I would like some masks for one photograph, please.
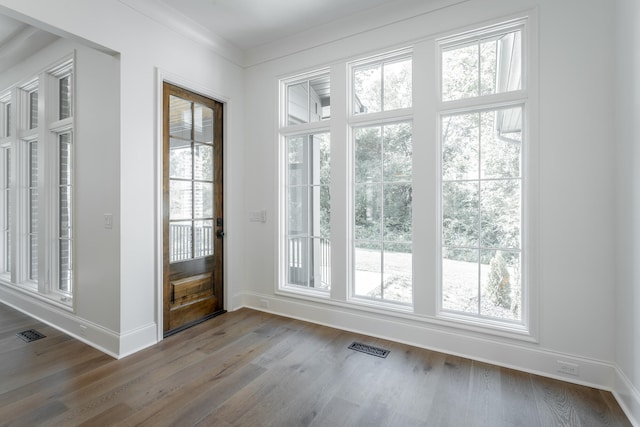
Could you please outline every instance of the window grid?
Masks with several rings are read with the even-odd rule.
[[[453,42],[443,41],[440,46],[441,51],[440,80],[441,84],[440,125],[440,259],[439,306],[441,312],[505,323],[524,324],[526,304],[525,295],[524,266],[527,261],[523,241],[523,216],[526,200],[524,196],[525,179],[522,170],[525,163],[526,141],[525,128],[526,96],[521,89],[526,85],[523,74],[522,23],[481,33]],[[501,93],[511,92],[508,105],[497,102]],[[450,101],[453,109],[448,110]]]

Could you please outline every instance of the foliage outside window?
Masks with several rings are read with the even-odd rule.
[[[525,128],[526,98],[521,90],[524,86],[522,70],[522,28],[516,27],[489,34],[479,34],[450,45],[443,41],[441,66],[442,100],[440,115],[441,188],[441,307],[444,311],[469,316],[521,323],[523,319],[523,299],[525,287],[522,271],[526,261],[523,242],[524,175],[523,170],[526,139]],[[448,101],[456,101],[455,110],[448,111]]]

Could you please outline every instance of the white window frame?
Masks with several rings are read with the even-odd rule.
[[[331,289],[318,289],[289,284],[288,275],[289,262],[288,257],[287,191],[288,185],[287,168],[288,162],[287,141],[288,137],[307,136],[318,134],[328,134],[332,141],[331,126],[331,116],[317,121],[288,125],[289,115],[288,87],[327,76],[331,79],[330,68],[323,68],[290,77],[286,77],[279,80],[279,108],[278,150],[278,240],[277,258],[278,272],[277,287],[276,292],[303,295],[324,299],[330,298]],[[333,255],[332,249],[329,255],[330,260]],[[330,270],[328,275],[332,276],[334,272]],[[330,148],[333,149],[333,141]]]
[[[74,286],[73,257],[70,261],[71,269],[71,290],[67,292],[59,289],[59,269],[60,263],[59,238],[59,159],[59,135],[66,133],[71,134],[71,162],[74,157],[74,146],[75,66],[75,53],[71,53],[27,80],[8,90],[11,95],[13,131],[10,136],[0,140],[1,147],[11,147],[11,195],[12,201],[11,248],[12,266],[10,274],[0,275],[0,283],[70,310],[74,308],[73,292]],[[36,280],[30,278],[30,191],[30,144],[37,143],[37,162],[38,172],[37,191],[38,195],[37,216],[37,246],[38,270]],[[59,120],[59,80],[67,76],[71,77],[71,117]],[[32,127],[30,94],[38,90],[37,126]],[[71,171],[71,202],[75,201],[72,162]],[[0,122],[1,131],[6,132],[6,115]],[[71,253],[75,253],[73,245],[73,234],[71,234]],[[8,98],[6,94],[0,101],[5,103]],[[71,210],[71,219],[75,210],[72,203]],[[71,222],[71,233],[75,228]]]
[[[531,99],[531,89],[535,84],[530,73],[531,52],[529,26],[526,19],[520,19],[443,38],[437,40],[437,72],[438,78],[436,114],[437,128],[438,165],[437,206],[438,210],[437,223],[438,244],[436,248],[437,260],[437,318],[454,321],[473,326],[488,327],[529,336],[532,332],[532,303],[533,299],[531,269],[534,257],[531,243],[533,207],[532,186],[535,175],[533,161],[535,151],[533,147],[535,139],[532,134],[532,123],[535,119],[534,106],[536,101]],[[521,107],[523,112],[523,132],[521,158],[521,221],[520,225],[521,235],[521,319],[517,321],[487,317],[480,314],[464,313],[443,309],[442,242],[443,237],[442,220],[442,151],[441,124],[443,118],[457,114],[488,112],[510,107]],[[442,100],[442,52],[448,48],[458,45],[463,46],[479,40],[518,30],[521,31],[522,55],[522,77],[521,88],[517,90],[446,101]]]
[[[331,86],[331,118],[327,121],[286,126],[286,92],[282,82],[295,82],[310,78],[314,73],[290,74],[277,79],[279,106],[275,136],[278,145],[274,156],[278,168],[274,183],[278,197],[276,207],[277,233],[275,255],[277,265],[275,295],[316,302],[335,307],[422,323],[465,330],[472,334],[491,335],[528,342],[536,342],[538,334],[538,312],[535,264],[537,260],[535,241],[537,226],[537,171],[538,79],[535,67],[538,62],[537,29],[537,15],[533,14],[496,19],[484,25],[472,25],[405,44],[401,48],[382,50],[376,55],[341,59],[320,72],[330,72]],[[488,99],[491,108],[526,103],[525,133],[527,140],[522,176],[524,180],[522,224],[523,241],[521,250],[528,255],[522,280],[528,283],[522,311],[522,324],[459,316],[441,310],[441,241],[440,144],[440,117],[451,112],[483,109]],[[413,306],[408,306],[353,298],[353,181],[353,128],[405,121],[412,123],[413,159],[412,254]],[[283,149],[285,136],[318,132],[331,131],[331,250],[332,258],[330,295],[286,288],[285,244],[286,198],[285,190],[286,164]],[[518,94],[508,92],[443,103],[441,99],[440,66],[440,43],[458,43],[474,34],[491,31],[500,32],[515,25],[523,25],[523,72],[526,76],[526,84]],[[353,68],[403,53],[412,52],[412,108],[355,115],[352,91]],[[526,101],[522,102],[522,94],[526,94]]]

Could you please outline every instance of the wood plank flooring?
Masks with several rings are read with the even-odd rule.
[[[0,426],[11,426],[389,426],[630,426],[629,422],[610,393],[383,340],[246,309],[225,314],[170,337],[155,346],[118,361],[0,303]],[[392,352],[384,359],[346,349],[354,341],[388,349]],[[14,335],[28,329],[36,329],[47,337],[29,344]]]

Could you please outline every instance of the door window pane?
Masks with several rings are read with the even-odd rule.
[[[194,139],[199,142],[203,142],[211,144],[213,143],[213,120],[214,122],[213,110],[210,108],[196,103],[194,106]]]
[[[191,219],[193,214],[193,210],[192,202],[193,198],[192,185],[191,181],[170,180],[170,220],[187,219]]]
[[[192,103],[176,96],[170,96],[169,116],[169,130],[171,136],[188,140],[191,140],[192,136],[193,115],[192,112]]]
[[[170,262],[182,261],[193,258],[193,229],[191,221],[172,221],[169,225],[169,240]]]
[[[72,80],[71,75],[67,75],[59,79],[59,119],[61,120],[69,118],[72,116]]]
[[[212,255],[214,252],[214,240],[216,237],[214,233],[214,224],[213,220],[201,220],[199,221],[194,221],[194,235],[195,253],[195,257],[202,257]]]

